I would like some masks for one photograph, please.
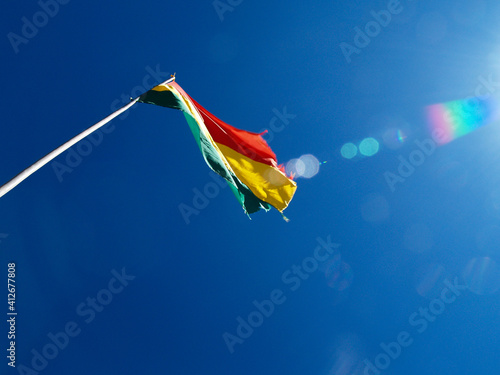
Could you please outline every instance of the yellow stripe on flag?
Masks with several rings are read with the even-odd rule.
[[[233,171],[236,175],[259,199],[270,204],[281,212],[287,207],[295,192],[296,188],[296,183],[288,178],[278,169],[269,165],[255,161],[224,145],[216,143],[220,150],[229,163]]]

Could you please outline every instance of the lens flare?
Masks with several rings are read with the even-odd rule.
[[[382,137],[382,141],[384,146],[392,150],[395,150],[400,148],[406,140],[407,136],[406,132],[399,128],[388,128],[384,133]]]
[[[495,261],[488,257],[483,257],[481,258],[475,258],[470,260],[463,272],[463,276],[466,283],[470,290],[475,293],[481,295],[494,294],[500,287],[500,274],[499,269]]]
[[[311,178],[315,176],[319,171],[319,167],[320,163],[316,157],[310,154],[305,155],[301,156],[299,160],[304,164],[305,168],[304,167],[304,172],[302,173],[302,177],[307,178]]]
[[[373,138],[369,137],[371,138],[366,138],[362,140],[359,146],[359,150],[362,155],[367,156],[372,156],[376,154],[379,150],[379,145],[378,141]]]
[[[482,99],[476,97],[472,97],[464,100],[458,100],[440,104],[431,105],[426,108],[427,117],[430,130],[439,144],[446,144],[481,127],[498,119],[499,117],[498,104],[492,98]]]
[[[340,151],[342,156],[347,159],[351,159],[357,155],[358,151],[357,146],[352,143],[347,143],[342,146],[341,151]]]
[[[288,162],[285,167],[285,171],[289,174],[293,174],[296,178],[300,177],[307,178],[311,178],[315,176],[319,171],[320,164],[326,163],[325,162],[321,163],[319,161],[316,157],[310,154],[306,154],[297,159],[293,159]]]
[[[400,143],[403,143],[405,141],[406,137],[406,136],[403,132],[403,131],[399,129],[398,131],[397,129],[397,138]]]
[[[296,158],[291,160],[285,165],[285,170],[288,175],[292,175],[296,178],[301,177],[305,171],[305,164],[299,159]]]

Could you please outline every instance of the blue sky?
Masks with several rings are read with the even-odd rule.
[[[229,374],[496,374],[500,301],[500,179],[499,122],[495,122],[436,148],[425,112],[426,106],[482,95],[495,96],[500,85],[499,6],[496,1],[361,1],[356,4],[318,0],[312,3],[297,1],[111,2],[43,1],[6,4],[2,13],[2,120],[0,140],[0,180],[4,183],[33,162],[174,72],[181,87],[209,111],[236,127],[257,132],[268,129],[267,140],[282,164],[309,154],[322,163],[313,178],[297,177],[298,191],[285,213],[291,220],[286,224],[277,211],[259,212],[249,220],[230,191],[212,177],[180,112],[139,103],[90,139],[62,155],[0,199],[0,272],[5,283],[9,262],[16,265],[15,369],[3,355],[1,374],[124,374],[153,373],[190,375]],[[357,146],[366,138],[374,138],[380,146],[374,156],[341,157],[341,147],[348,142]],[[8,350],[7,289],[3,289],[2,352]],[[184,204],[198,211],[186,219],[178,208]],[[193,202],[199,192],[210,197]]]

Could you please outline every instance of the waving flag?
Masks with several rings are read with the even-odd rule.
[[[138,102],[147,103],[182,110],[205,160],[210,168],[226,180],[246,213],[250,214],[263,209],[267,211],[273,206],[282,214],[284,219],[288,220],[283,214],[283,210],[287,207],[296,190],[296,184],[290,177],[286,175],[283,167],[278,165],[275,155],[260,134],[237,129],[220,120],[206,110],[189,96],[175,81],[174,75],[170,79],[148,91],[100,121],[58,147],[24,170],[0,187],[0,198],[6,194],[38,170],[62,153],[130,108]]]
[[[203,156],[210,168],[226,180],[240,203],[247,214],[256,212],[261,208],[267,211],[272,206],[282,213],[292,199],[296,189],[296,183],[286,175],[283,167],[278,165],[276,156],[260,134],[250,132],[238,129],[220,120],[205,109],[194,100],[176,83],[172,81],[160,84],[139,97],[137,101],[180,110],[183,112]]]

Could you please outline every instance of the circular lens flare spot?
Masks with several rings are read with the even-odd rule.
[[[347,159],[351,159],[357,155],[358,151],[357,146],[352,143],[347,143],[343,145],[340,152],[341,152],[342,157],[346,158]]]
[[[319,171],[320,163],[318,159],[312,155],[308,154],[300,157],[300,158],[291,160],[286,164],[285,169],[287,175],[292,175],[296,178],[300,177],[307,178],[311,178],[315,176]]]
[[[379,145],[378,141],[373,138],[369,137],[371,138],[366,138],[362,140],[359,146],[359,150],[362,155],[370,157],[371,156],[375,155],[379,150]]]
[[[463,272],[463,276],[466,283],[470,290],[475,293],[480,295],[493,294],[500,288],[500,273],[497,265],[495,261],[488,257],[482,257],[480,258],[474,258],[469,261]]]
[[[286,165],[285,170],[288,176],[289,175],[293,175],[295,178],[300,177],[304,174],[306,168],[304,162],[299,159],[291,159]]]
[[[320,163],[318,159],[314,156],[310,154],[308,154],[300,157],[299,161],[303,162],[304,168],[304,172],[302,173],[302,177],[307,178],[311,178],[315,176],[319,171],[319,167]]]

